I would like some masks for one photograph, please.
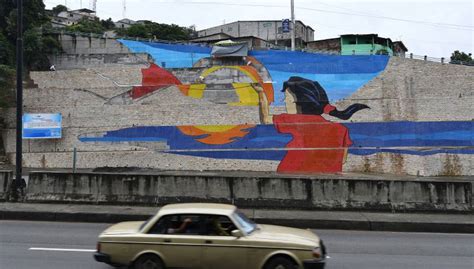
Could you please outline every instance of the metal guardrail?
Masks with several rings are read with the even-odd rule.
[[[423,61],[439,63],[444,64],[453,64],[470,66],[474,66],[474,61],[470,62],[456,61],[450,60],[452,61],[447,61],[447,59],[443,57],[441,58],[430,57],[426,55],[422,56],[421,55],[417,55],[410,53],[411,54],[399,55],[393,55],[395,56],[408,59],[422,60]]]

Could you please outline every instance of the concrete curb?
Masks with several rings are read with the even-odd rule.
[[[248,209],[242,209],[245,213],[259,223],[281,225],[303,228],[352,230],[381,231],[414,232],[447,233],[474,233],[474,215],[458,214],[413,214],[358,212],[324,211],[280,210]],[[45,204],[0,203],[0,220],[56,221],[71,222],[83,222],[114,223],[124,221],[133,221],[146,220],[159,209],[152,207],[104,206],[90,205],[69,205]]]

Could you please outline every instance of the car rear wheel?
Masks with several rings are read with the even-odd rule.
[[[165,267],[162,261],[158,256],[151,254],[146,254],[141,256],[135,261],[133,265],[133,269],[165,269]]]
[[[264,269],[295,269],[298,267],[297,266],[291,259],[284,257],[274,257],[276,258],[272,258],[269,262],[268,261],[264,267]]]

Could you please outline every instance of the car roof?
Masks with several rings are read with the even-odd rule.
[[[226,204],[208,203],[183,203],[179,204],[170,204],[162,207],[159,212],[160,215],[177,214],[208,214],[225,215],[229,215],[233,213],[237,208],[233,205]]]

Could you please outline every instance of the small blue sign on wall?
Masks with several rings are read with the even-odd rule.
[[[283,33],[287,33],[290,32],[290,20],[288,19],[284,19],[282,22],[282,31]]]
[[[61,114],[23,114],[23,139],[58,139],[62,137],[61,134],[62,134],[61,130],[62,118]]]

